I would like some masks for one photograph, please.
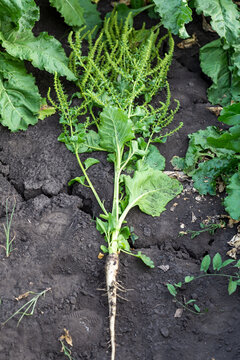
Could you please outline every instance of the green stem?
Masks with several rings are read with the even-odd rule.
[[[180,305],[188,311],[189,311],[194,314],[197,315],[202,315],[205,313],[201,312],[198,312],[190,309],[190,308],[180,301],[175,297],[174,296],[174,300]]]
[[[149,138],[147,143],[146,150],[145,148],[146,153],[142,158],[143,162],[144,160],[146,155],[149,147],[152,140],[153,133],[152,133]]]
[[[136,152],[132,152],[132,154],[131,152],[127,159],[123,164],[120,169],[120,173],[121,173],[131,159],[135,153]]]
[[[239,279],[239,276],[235,275],[219,274],[204,274],[202,275],[201,275],[197,277],[196,277],[191,281],[195,280],[208,276],[215,276],[226,277],[230,278],[228,277],[237,278]]]
[[[118,243],[119,229],[115,229],[117,230],[114,230],[111,237],[111,241],[108,248],[109,250],[109,254],[115,253],[115,255],[118,251]]]
[[[80,159],[76,148],[75,153],[76,157],[79,165],[89,185],[100,207],[106,216],[108,216],[108,214],[105,208],[96,191],[91,181],[88,176],[86,171]]]
[[[115,170],[114,179],[114,192],[112,209],[112,213],[115,218],[115,220],[117,225],[119,218],[119,183],[121,172],[121,165],[122,149],[118,149],[118,150],[116,153],[116,160],[114,164],[114,172]]]
[[[127,206],[121,215],[119,220],[118,223],[119,228],[121,228],[122,225],[128,213],[131,209],[133,207],[132,204],[128,204]]]

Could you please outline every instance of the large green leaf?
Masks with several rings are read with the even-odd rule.
[[[224,107],[219,117],[218,116],[218,120],[228,125],[240,125],[240,103],[236,103],[238,104],[234,104]]]
[[[7,126],[11,131],[26,130],[29,124],[34,125],[38,120],[38,114],[40,107],[40,96],[32,75],[27,74],[24,64],[5,53],[0,53],[0,121],[2,125]]]
[[[163,25],[175,35],[179,34],[180,37],[185,38],[189,36],[185,28],[185,24],[189,23],[192,19],[192,10],[189,8],[186,0],[173,0],[169,1],[163,0],[153,0],[156,5],[156,9],[160,15]]]
[[[82,27],[80,26],[86,25],[88,29],[92,29],[95,25],[99,25],[101,22],[100,15],[96,8],[96,4],[92,4],[90,0],[49,0],[51,5],[55,7],[61,14],[63,16],[66,23],[71,26]]]
[[[194,0],[195,7],[198,14],[202,13],[206,16],[211,16],[211,25],[213,29],[217,32],[219,36],[226,39],[228,43],[233,43],[238,39],[240,35],[240,31],[239,12],[236,4],[231,0]]]
[[[114,9],[117,13],[118,20],[121,21],[125,21],[128,17],[129,15],[129,25],[133,26],[133,18],[148,9],[152,8],[152,6],[154,5],[150,4],[146,6],[138,7],[137,8],[129,7],[126,4],[122,3],[117,3]],[[112,13],[113,12],[110,12],[106,14],[106,17],[110,17]]]
[[[233,157],[231,158],[220,158],[216,157],[205,162],[200,163],[197,169],[192,176],[194,183],[194,187],[198,190],[200,194],[206,195],[207,193],[211,195],[216,195],[216,182],[217,178],[221,175],[225,175],[232,172],[236,167],[238,160]]]
[[[160,170],[164,170],[165,166],[165,159],[160,153],[156,146],[150,144],[149,149],[147,154],[144,158],[137,161],[137,169],[142,171],[143,170],[148,170],[149,168],[154,169]]]
[[[51,73],[57,72],[60,76],[66,76],[68,80],[76,80],[74,74],[69,70],[68,65],[68,60],[64,51],[59,41],[45,32],[43,32],[37,37],[34,36],[31,31],[27,31],[23,33],[16,32],[12,32],[6,40],[0,33],[0,39],[2,39],[2,45],[6,50],[9,54],[22,60],[27,60],[31,61],[33,65],[41,70],[45,69],[47,71]]]
[[[240,174],[240,170],[232,176],[226,189],[227,194],[229,195],[225,198],[224,203],[226,210],[230,215],[231,217],[232,218],[236,220],[240,220]]]
[[[150,169],[146,171],[135,171],[133,178],[129,176],[123,176],[125,182],[126,188],[126,192],[129,197],[129,209],[137,205],[138,205],[141,210],[147,214],[154,216],[159,216],[165,209],[166,204],[182,191],[182,185],[175,179],[169,177],[165,174],[158,170]]]
[[[233,53],[231,59],[232,60],[231,62],[234,66],[234,71],[236,72],[236,76],[240,77],[240,34],[239,32],[239,37],[237,42],[233,44]],[[240,91],[239,92],[240,94]]]
[[[240,77],[238,76],[237,69],[233,67],[230,67],[231,60],[233,55],[233,49],[225,49],[220,38],[209,43],[201,48],[200,53],[200,57],[201,65],[203,72],[211,78],[214,84],[208,89],[208,97],[210,102],[214,104],[218,103],[224,106],[230,104],[231,100],[238,101],[240,97],[240,91],[239,93],[240,83]]]
[[[20,31],[24,31],[28,29],[32,29],[36,21],[38,21],[40,16],[40,11],[34,0],[0,0],[0,31],[6,33],[9,28],[14,28]]]
[[[234,152],[230,150],[218,148],[209,144],[208,140],[210,137],[217,138],[221,136],[221,134],[214,126],[209,126],[204,130],[200,130],[194,133],[189,135],[189,146],[186,155],[184,165],[184,171],[190,175],[195,172],[196,166],[199,160],[207,156],[210,157],[214,157],[215,155],[221,157],[231,156]]]
[[[217,138],[213,137],[209,137],[208,140],[209,144],[218,148],[228,149],[238,153],[240,152],[240,125],[235,125],[228,130],[230,131],[224,131],[222,135]]]
[[[109,106],[104,109],[100,115],[100,124],[99,128],[100,142],[100,146],[110,152],[114,152],[119,153],[123,147],[125,143],[126,143],[134,138],[134,134],[132,129],[134,124],[129,119],[127,115],[123,110],[113,107]]]

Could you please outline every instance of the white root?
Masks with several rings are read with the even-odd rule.
[[[111,360],[115,360],[116,347],[115,336],[116,309],[117,303],[117,277],[119,265],[119,258],[118,254],[114,253],[110,254],[109,254],[106,260],[105,272],[106,274],[106,284],[108,297],[109,311],[109,327],[110,331],[111,351]]]

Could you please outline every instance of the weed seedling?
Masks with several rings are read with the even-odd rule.
[[[216,253],[212,260],[212,266],[214,273],[208,273],[211,262],[211,258],[208,254],[203,258],[201,263],[200,270],[204,274],[197,276],[186,276],[183,282],[172,284],[166,284],[168,290],[178,304],[182,306],[189,311],[198,314],[204,314],[201,311],[199,306],[195,303],[196,301],[195,299],[191,299],[188,301],[183,303],[177,299],[178,293],[178,289],[182,287],[183,285],[202,278],[211,277],[222,277],[227,278],[228,282],[228,293],[229,295],[233,294],[236,290],[238,285],[240,287],[240,260],[236,261],[232,259],[228,259],[223,262],[220,254]],[[219,273],[221,270],[232,263],[233,267],[238,269],[235,275],[222,273]],[[194,310],[192,310],[188,305],[193,305]]]
[[[50,288],[48,288],[43,291],[38,293],[30,291],[24,294],[26,294],[30,295],[30,294],[34,295],[31,300],[30,300],[26,303],[20,308],[3,323],[1,324],[4,325],[9,321],[9,320],[18,315],[20,315],[19,320],[18,318],[17,326],[19,325],[22,320],[24,316],[29,316],[33,315],[37,302],[41,296],[45,296],[46,293],[52,289]]]
[[[68,345],[72,346],[72,338],[69,333],[69,330],[68,330],[64,328],[64,334],[60,336],[59,340],[61,344],[62,348],[61,347],[61,352],[70,360],[74,360],[71,355],[71,351],[69,347],[65,344],[65,341]]]
[[[62,347],[61,352],[70,360],[74,360],[71,355],[71,350],[66,346],[62,340],[60,340],[61,345]]]
[[[12,251],[14,250],[12,246],[13,242],[15,238],[15,235],[14,235],[11,240],[11,233],[10,235],[11,229],[12,221],[16,205],[16,201],[14,199],[14,204],[11,212],[10,217],[8,212],[9,208],[8,203],[8,198],[6,201],[6,208],[5,206],[6,212],[6,224],[3,224],[4,231],[5,235],[5,245],[0,245],[2,247],[5,249],[6,257],[9,257]]]
[[[220,223],[207,224],[201,223],[200,224],[201,230],[195,230],[197,231],[192,230],[188,230],[179,232],[179,236],[183,236],[189,234],[191,234],[191,239],[193,239],[198,236],[202,233],[204,232],[208,232],[211,235],[213,235],[217,229],[222,228],[225,226],[225,223],[221,221]]]

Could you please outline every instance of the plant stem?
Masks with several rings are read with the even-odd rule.
[[[116,154],[116,160],[114,163],[114,173],[115,171],[114,178],[114,192],[112,209],[112,213],[115,218],[116,224],[118,223],[119,215],[119,182],[121,171],[121,154],[122,152],[119,148],[119,150]]]
[[[196,277],[192,280],[196,280],[207,276],[215,276],[226,277],[230,278],[228,277],[237,278],[239,279],[239,276],[234,275],[222,274],[204,274],[202,275],[201,275],[197,277]]]
[[[106,216],[108,216],[108,214],[105,208],[96,191],[91,181],[88,176],[86,171],[80,159],[76,148],[75,153],[76,157],[79,165],[89,185],[100,207]]]
[[[121,166],[121,162],[123,150],[118,148],[118,150],[116,153],[116,160],[114,163],[114,173],[115,171],[114,178],[114,192],[112,208],[112,214],[115,219],[115,228],[112,233],[111,238],[111,240],[109,244],[109,251],[110,255],[112,253],[117,254],[118,250],[118,239],[119,233],[121,226],[119,226],[119,187],[120,177],[122,169]]]
[[[189,311],[194,314],[197,315],[201,315],[205,314],[203,312],[199,312],[192,310],[187,306],[183,303],[174,297],[174,301],[178,302],[177,303],[188,311]]]

